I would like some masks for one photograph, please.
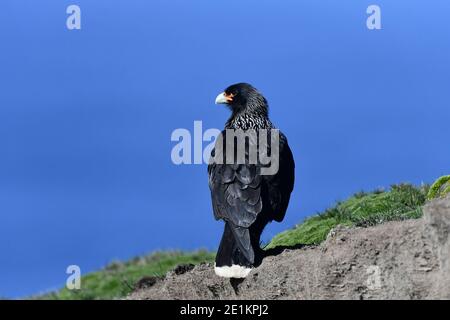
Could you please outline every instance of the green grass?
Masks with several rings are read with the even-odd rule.
[[[338,225],[353,226],[371,226],[382,223],[386,221],[401,220],[418,218],[422,216],[422,206],[425,202],[429,186],[415,187],[409,184],[393,185],[389,191],[378,190],[369,193],[361,192],[356,194],[345,201],[339,202],[333,207],[320,214],[307,219],[302,223],[298,225],[294,228],[281,233],[275,236],[265,249],[270,249],[281,246],[294,246],[302,244],[309,245],[321,243],[326,237],[330,230]]]
[[[429,190],[427,197],[430,200],[437,198],[443,197],[448,194],[450,193],[450,175],[446,175],[437,179],[433,184]]]
[[[198,251],[193,253],[173,252],[159,252],[143,257],[138,257],[126,262],[114,262],[110,264],[102,270],[87,274],[81,278],[81,290],[69,290],[66,288],[57,291],[34,297],[32,299],[65,300],[82,300],[105,299],[111,299],[124,297],[131,292],[135,283],[143,277],[150,276],[164,276],[168,271],[181,264],[196,264],[213,261],[215,254],[205,251]]]

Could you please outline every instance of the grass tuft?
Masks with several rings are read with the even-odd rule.
[[[443,197],[447,194],[450,193],[450,175],[446,175],[439,178],[434,182],[429,191],[427,197],[430,200],[441,197]]]
[[[428,186],[416,187],[409,184],[392,185],[389,191],[377,190],[369,193],[363,192],[359,192],[345,201],[339,202],[333,207],[320,214],[307,219],[302,223],[298,225],[294,228],[281,233],[275,236],[265,249],[272,249],[279,246],[294,246],[302,244],[307,245],[318,244],[324,241],[329,231],[338,225],[351,226],[362,226],[364,227],[376,225],[387,221],[411,219],[422,217],[422,211],[421,206],[425,203],[428,190]]]

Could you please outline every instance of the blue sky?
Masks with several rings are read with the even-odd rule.
[[[264,240],[361,189],[368,190],[400,182],[430,182],[449,171],[450,29],[447,24],[450,4],[447,0],[437,0],[430,3],[415,0],[403,1],[264,1],[137,0],[97,1],[3,0],[0,9],[0,296],[19,297],[64,286],[67,265],[78,264],[83,273],[98,269],[114,259],[125,259],[159,249],[216,249],[222,232],[222,224],[213,220],[205,165],[175,166],[171,161],[171,132],[179,127],[193,130],[194,120],[202,120],[204,128],[222,128],[229,114],[225,107],[213,105],[215,96],[230,84],[243,81],[251,83],[262,91],[270,103],[272,120],[287,135],[296,160],[296,185],[285,222],[268,226]],[[82,13],[82,30],[69,31],[66,27],[66,7],[71,4],[80,5]],[[366,8],[371,4],[380,5],[382,12],[382,30],[369,31],[366,27]]]

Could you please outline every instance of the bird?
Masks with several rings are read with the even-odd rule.
[[[217,276],[228,278],[245,278],[256,267],[261,263],[264,256],[264,251],[260,245],[261,234],[268,223],[274,221],[281,222],[285,216],[294,186],[295,174],[295,164],[292,152],[288,144],[286,136],[274,126],[269,118],[269,109],[267,100],[258,90],[248,83],[237,83],[228,87],[216,97],[215,104],[225,104],[231,110],[231,116],[226,122],[223,130],[216,141],[208,165],[208,183],[211,194],[212,206],[215,219],[224,221],[224,230],[215,259],[214,271]],[[237,154],[238,147],[228,149],[227,138],[230,131],[234,133],[239,132],[244,134],[265,132],[267,139],[266,145],[269,153],[277,149],[278,153],[278,170],[270,174],[261,173],[269,165],[259,160],[252,162],[248,160],[251,149],[256,147],[259,156],[262,148],[261,141],[250,138],[244,141],[245,161],[239,162],[234,153],[228,162],[227,157],[231,151]],[[272,136],[267,132],[279,132],[277,148],[271,148]],[[233,144],[237,141],[233,138]]]

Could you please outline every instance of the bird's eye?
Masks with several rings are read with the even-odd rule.
[[[235,95],[234,93],[226,92],[225,91],[224,95],[228,102],[229,101],[230,102],[234,100],[232,99],[236,96]]]

